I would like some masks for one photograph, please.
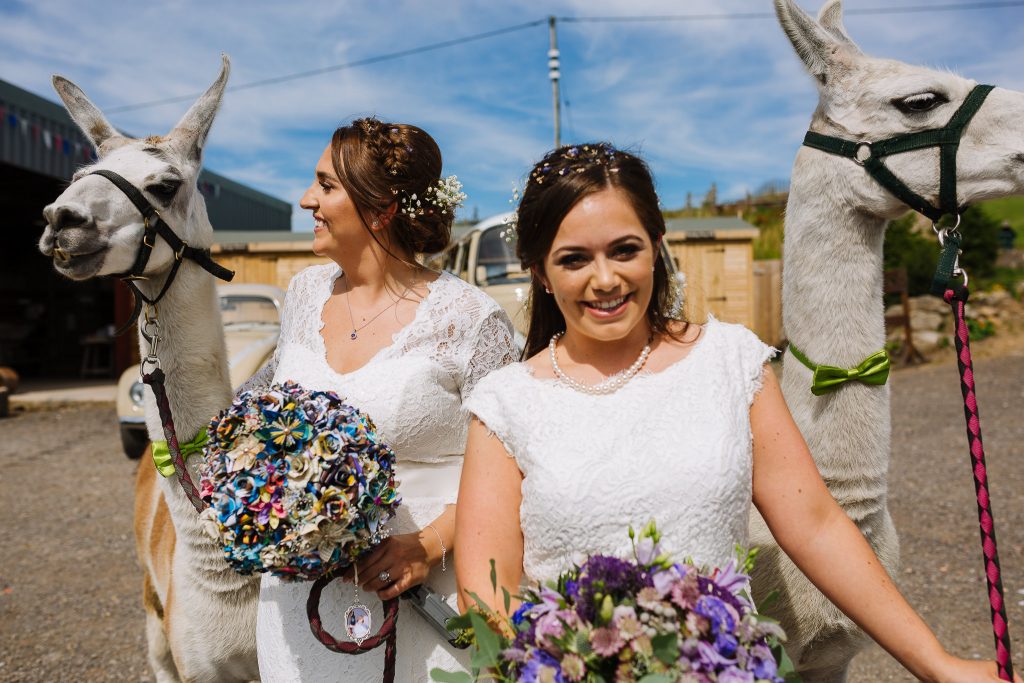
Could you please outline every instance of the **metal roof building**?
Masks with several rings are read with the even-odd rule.
[[[0,79],[0,163],[67,182],[78,167],[95,159],[94,149],[61,105],[29,92]],[[289,203],[252,189],[204,168],[200,173],[198,185],[205,198],[210,220],[215,230],[289,230],[291,226],[291,207]]]
[[[0,285],[0,365],[13,366],[23,377],[66,377],[74,375],[107,374],[126,364],[136,340],[129,335],[110,341],[107,331],[125,305],[127,295],[123,285],[106,278],[75,283],[56,275],[50,262],[36,248],[44,226],[41,210],[61,193],[76,170],[95,159],[94,149],[61,105],[0,79]],[[204,169],[197,180],[213,227],[219,231],[273,232],[291,230],[291,204]]]

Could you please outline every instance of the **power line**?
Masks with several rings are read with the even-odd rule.
[[[776,19],[776,14],[772,12],[746,12],[744,13],[722,13],[663,15],[605,16],[579,17],[558,17],[558,21],[570,23],[619,23],[675,21],[734,20],[757,19]],[[852,8],[843,10],[844,15],[898,14],[937,11],[992,9],[1024,6],[1024,1],[1020,0],[926,5],[915,5],[873,8]]]
[[[236,91],[260,87],[402,58],[413,55],[438,50],[523,30],[548,23],[550,18],[545,17],[537,20],[463,37],[321,68],[274,77],[228,87],[226,91]],[[569,23],[627,23],[673,21],[776,19],[776,14],[769,12],[750,12],[746,13],[715,13],[703,14],[567,17],[557,17],[557,21]],[[845,15],[896,14],[938,11],[990,9],[1024,6],[1024,0],[1009,0],[969,3],[959,3],[894,7],[850,9],[844,10]],[[203,93],[184,95],[106,109],[107,114],[118,113],[185,101],[193,101]]]
[[[237,91],[270,85],[387,61],[485,39],[534,27],[549,22],[547,17],[533,21],[472,35],[354,61],[260,80],[228,87],[224,91]],[[116,113],[178,102],[194,100],[203,93],[179,96],[135,104],[109,108],[106,113]]]

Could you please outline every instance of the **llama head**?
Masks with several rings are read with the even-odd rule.
[[[119,134],[76,84],[59,76],[54,76],[53,83],[71,117],[98,149],[98,161],[78,170],[67,189],[42,211],[47,224],[39,244],[40,251],[53,259],[55,270],[72,279],[79,280],[128,271],[133,265],[143,237],[144,225],[143,216],[122,191],[104,177],[90,174],[94,170],[107,169],[116,172],[141,191],[175,233],[193,247],[209,246],[213,236],[204,201],[197,188],[203,148],[220,103],[229,73],[229,59],[223,55],[220,75],[167,135],[136,139]],[[169,269],[174,260],[174,253],[164,240],[157,238],[145,275],[159,274]]]
[[[842,0],[828,0],[814,20],[791,0],[774,0],[777,18],[808,72],[815,78],[820,100],[809,127],[816,132],[853,141],[877,142],[898,135],[944,127],[977,83],[952,73],[867,56],[853,43],[842,23]],[[957,156],[957,199],[960,205],[986,199],[1024,192],[1024,93],[997,88],[991,92],[963,132]],[[820,177],[827,177],[857,210],[889,219],[905,212],[908,207],[874,181],[864,170],[850,159],[803,147],[798,165],[804,164]],[[930,148],[886,156],[884,164],[911,189],[934,205],[938,205],[940,178],[939,149]]]

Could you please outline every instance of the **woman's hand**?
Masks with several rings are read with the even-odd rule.
[[[961,659],[953,656],[947,656],[941,663],[936,672],[934,680],[940,683],[996,683],[1004,680],[999,678],[997,665],[994,661],[974,660]],[[1020,675],[1015,673],[1014,678],[1015,683],[1023,683]]]
[[[360,586],[363,590],[376,592],[381,601],[394,598],[410,588],[422,584],[426,579],[432,566],[438,563],[440,554],[435,557],[427,535],[421,532],[393,535],[386,539],[371,553],[358,564],[358,575]],[[346,579],[351,580],[351,573],[346,573]],[[381,579],[386,572],[386,580]]]

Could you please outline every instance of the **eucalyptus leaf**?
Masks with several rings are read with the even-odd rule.
[[[483,669],[492,668],[497,666],[502,648],[501,638],[490,627],[485,619],[476,612],[471,612],[470,616],[474,631],[476,647],[472,655],[472,667]]]
[[[430,672],[431,679],[439,683],[473,683],[473,679],[470,674],[463,672],[451,672],[438,668],[433,668]]]

